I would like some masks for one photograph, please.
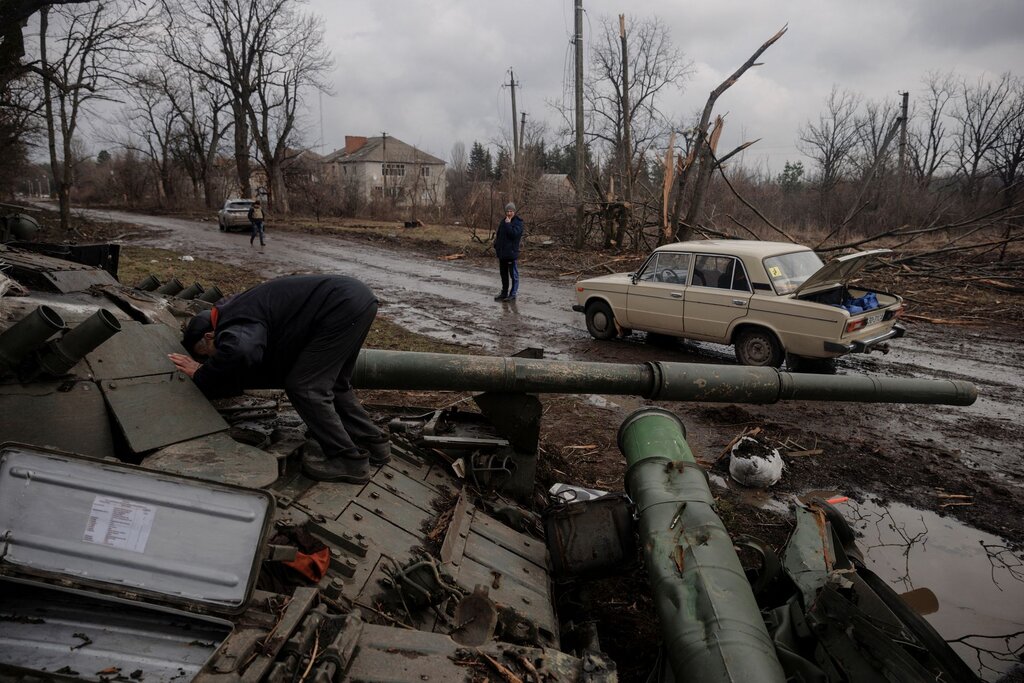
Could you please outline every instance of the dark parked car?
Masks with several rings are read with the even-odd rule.
[[[218,214],[218,220],[220,231],[242,230],[246,231],[250,230],[251,226],[248,216],[248,212],[254,203],[254,200],[248,199],[228,199]]]

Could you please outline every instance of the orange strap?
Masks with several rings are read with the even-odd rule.
[[[298,551],[295,560],[281,562],[286,566],[291,567],[314,582],[319,582],[326,573],[330,560],[330,553],[329,548],[325,547],[315,553],[309,554]]]
[[[215,306],[211,308],[211,313],[210,318],[212,327],[215,332],[216,330],[219,314],[219,309]]]

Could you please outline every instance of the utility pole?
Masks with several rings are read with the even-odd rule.
[[[525,124],[527,115],[526,111],[521,114],[521,119],[519,133],[519,141],[521,146],[525,147]],[[517,157],[518,155],[518,150],[517,151]]]
[[[584,123],[583,100],[583,11],[582,0],[575,0],[575,129],[576,151],[575,179],[576,203],[576,233],[575,246],[580,249],[583,245],[585,230],[584,226],[585,216],[583,195],[584,173],[584,138],[583,129]]]
[[[519,145],[519,139],[517,123],[518,116],[517,114],[515,88],[517,84],[514,79],[514,75],[511,66],[509,70],[510,78],[509,85],[511,92],[512,120],[513,146],[511,160],[514,167],[517,160]]]
[[[386,145],[387,133],[382,131],[382,183],[384,198],[385,202],[389,201],[388,196],[387,178],[388,174],[386,151]]]
[[[909,92],[902,92],[902,99],[900,121],[900,135],[898,157],[897,198],[897,221],[902,223],[902,216],[903,194],[907,168],[906,169],[908,134],[908,114]]]

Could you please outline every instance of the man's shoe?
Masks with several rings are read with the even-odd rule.
[[[517,296],[513,294],[514,295],[510,295],[503,300],[505,301],[515,301],[517,297]]]
[[[377,467],[385,465],[391,460],[391,445],[389,435],[383,435],[377,439],[361,442],[357,444],[360,448],[360,452],[366,452],[371,466]]]
[[[507,299],[508,298],[506,294],[500,294],[494,297],[495,302],[496,301],[503,301]]]
[[[326,482],[343,482],[357,484],[363,484],[369,482],[372,476],[372,472],[368,459],[356,459],[340,457],[319,459],[314,457],[303,457],[302,468],[304,474],[311,479]]]

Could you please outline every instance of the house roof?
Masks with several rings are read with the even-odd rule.
[[[380,136],[367,138],[365,143],[353,152],[346,154],[344,149],[335,151],[325,157],[324,162],[341,164],[358,162],[423,164],[438,165],[445,165],[446,162],[406,143],[392,136],[387,136],[385,146],[385,138]]]

